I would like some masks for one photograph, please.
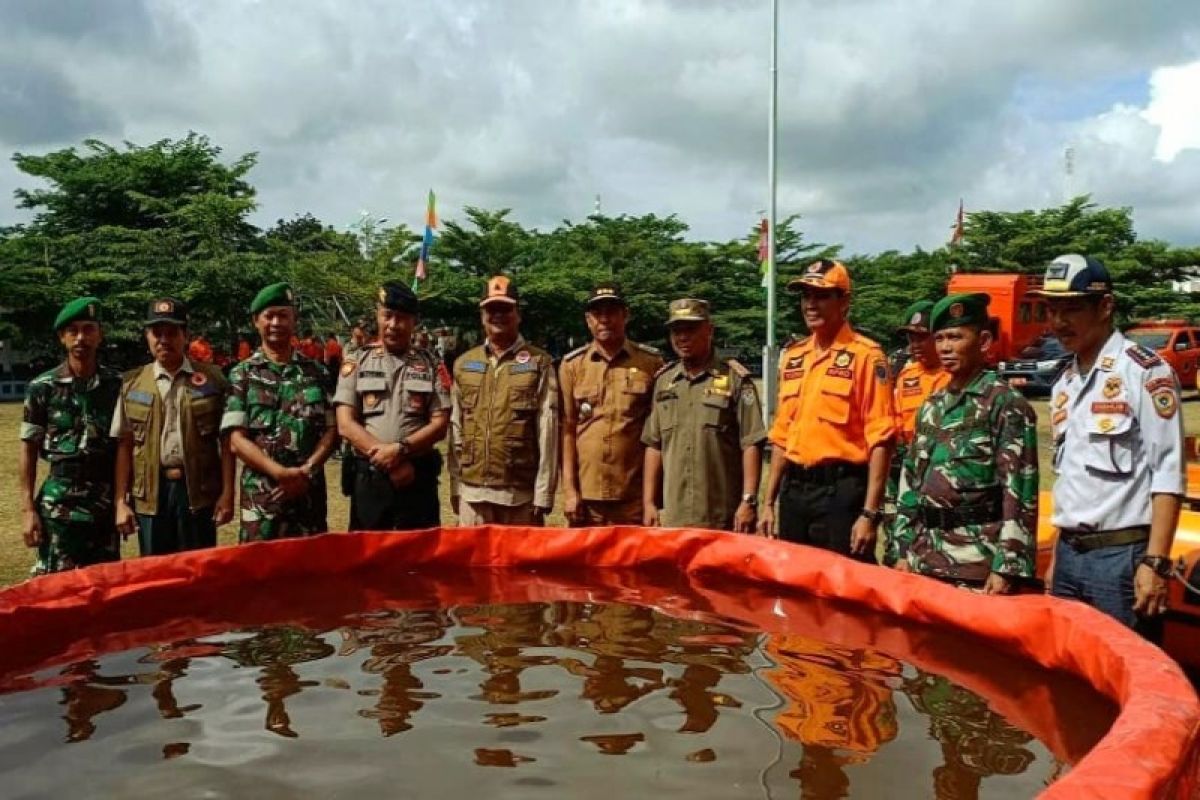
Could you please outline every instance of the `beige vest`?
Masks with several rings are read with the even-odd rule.
[[[194,372],[189,382],[176,388],[184,456],[184,466],[190,509],[196,511],[214,505],[221,493],[222,479],[218,432],[223,409],[227,383],[218,368],[193,361]],[[121,398],[133,441],[133,477],[131,492],[136,514],[156,515],[158,504],[161,437],[165,411],[155,380],[153,363],[126,373]]]
[[[460,398],[462,441],[459,461],[461,480],[468,485],[495,488],[532,488],[535,482],[539,455],[537,440],[538,387],[547,370],[552,369],[552,358],[544,350],[526,344],[514,353],[508,353],[493,367],[483,346],[471,349],[455,360],[454,375]]]

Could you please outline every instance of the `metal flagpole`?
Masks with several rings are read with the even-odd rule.
[[[763,407],[768,425],[773,416],[776,399],[777,364],[776,313],[776,214],[777,86],[777,77],[779,0],[771,0],[770,94],[768,132],[768,181],[769,193],[768,204],[766,314],[766,342],[763,352],[763,369],[765,400]]]

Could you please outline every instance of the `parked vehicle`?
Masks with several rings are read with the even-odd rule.
[[[1125,336],[1143,347],[1156,353],[1173,367],[1182,387],[1188,388],[1196,386],[1199,372],[1197,367],[1200,362],[1200,328],[1185,320],[1146,320],[1139,322],[1125,332]]]
[[[988,313],[996,321],[995,342],[989,352],[989,363],[1017,360],[1023,351],[1049,332],[1048,316],[1045,301],[1040,297],[1029,295],[1030,291],[1042,287],[1042,276],[1011,273],[955,273],[948,281],[947,294],[964,293],[984,293],[990,297]]]
[[[1012,386],[1028,394],[1048,394],[1059,375],[1071,360],[1072,356],[1055,336],[1047,334],[1034,343],[1022,350],[1016,360],[999,362],[999,375]]]

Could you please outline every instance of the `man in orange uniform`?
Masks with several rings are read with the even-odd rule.
[[[774,451],[759,528],[763,534],[827,549],[874,564],[874,544],[883,515],[882,507],[895,426],[892,387],[884,354],[875,342],[854,332],[847,321],[852,284],[845,265],[825,258],[808,266],[803,274],[788,283],[788,290],[800,292],[800,307],[811,336],[789,346],[781,355],[777,414],[769,436]],[[774,503],[779,500],[779,524],[776,532]]]
[[[930,314],[934,305],[933,301],[921,300],[913,304],[905,311],[903,324],[897,330],[907,337],[910,358],[895,380],[894,401],[896,413],[896,447],[892,458],[886,492],[885,506],[889,515],[889,527],[894,516],[901,469],[906,452],[913,439],[918,409],[928,396],[949,383],[950,375],[942,368],[930,329]]]

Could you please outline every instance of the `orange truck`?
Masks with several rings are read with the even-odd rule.
[[[1027,348],[1049,332],[1049,325],[1046,304],[1041,298],[1029,295],[1030,291],[1042,287],[1042,276],[1007,273],[957,273],[951,276],[947,286],[947,294],[966,293],[985,293],[991,298],[988,309],[989,314],[998,320],[997,344],[993,346],[989,354],[993,363],[1015,359]]]

